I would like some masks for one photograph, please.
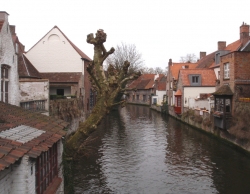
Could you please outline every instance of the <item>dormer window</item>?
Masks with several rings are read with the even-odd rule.
[[[225,63],[224,66],[224,79],[229,79],[230,71],[229,63]]]
[[[192,86],[200,86],[201,84],[201,75],[195,74],[191,75],[189,75],[189,79],[191,87]]]

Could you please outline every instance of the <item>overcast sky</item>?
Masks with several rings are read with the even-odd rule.
[[[6,11],[9,15],[9,23],[16,26],[16,32],[20,40],[25,46],[27,51],[55,26],[59,27],[72,42],[91,58],[93,57],[93,45],[87,44],[86,41],[87,34],[94,33],[99,29],[103,29],[107,34],[107,40],[105,44],[107,50],[121,43],[135,44],[137,49],[142,55],[142,57],[145,61],[146,66],[151,67],[166,67],[170,58],[175,62],[179,62],[181,56],[194,53],[198,58],[200,51],[204,51],[208,54],[217,50],[217,41],[225,41],[229,44],[239,39],[239,27],[244,22],[250,25],[250,0],[148,0],[6,0],[1,3],[1,11]]]

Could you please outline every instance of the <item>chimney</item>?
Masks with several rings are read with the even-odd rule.
[[[15,25],[9,25],[11,34],[14,35],[16,35],[15,30]]]
[[[225,50],[226,46],[226,41],[218,41],[218,51],[223,50]]]
[[[248,41],[249,39],[249,25],[247,25],[247,24],[243,22],[243,23],[240,27],[240,41],[243,47]]]
[[[200,59],[206,56],[206,52],[200,52]]]
[[[169,67],[172,66],[172,59],[169,59],[169,64],[168,62]]]
[[[9,14],[8,13],[4,11],[0,11],[0,21],[8,21],[8,16]]]

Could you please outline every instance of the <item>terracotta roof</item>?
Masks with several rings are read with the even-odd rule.
[[[62,120],[51,117],[38,113],[34,113],[16,106],[0,102],[0,162],[0,171],[8,167],[17,161],[26,154],[31,157],[35,158],[39,156],[43,151],[47,151],[49,148],[66,134],[64,128],[68,126],[68,123]]]
[[[192,69],[196,68],[198,64],[196,63],[174,63],[172,64],[174,65],[170,66],[170,70],[172,74],[172,75],[176,81],[178,78],[180,68],[181,69],[183,69],[183,67],[188,66],[188,69]]]
[[[55,28],[57,28],[63,35],[68,41],[71,45],[81,57],[82,58],[88,61],[92,61],[92,59],[91,59],[83,52],[74,44],[70,41],[66,35],[56,26],[54,26],[50,31],[37,42],[34,46],[30,48],[27,52],[29,52],[29,50],[30,50],[39,42],[51,31]]]
[[[237,51],[241,46],[240,40],[238,40],[228,45],[225,49],[226,50],[231,51],[229,52]]]
[[[182,95],[182,94],[181,90],[178,90],[175,94],[175,96]]]
[[[201,76],[201,86],[215,86],[215,83],[216,77],[213,69],[182,69],[180,70],[180,74],[179,76],[182,81],[183,86],[190,86],[189,75],[194,74],[202,75]]]
[[[229,96],[233,95],[233,93],[229,85],[225,85],[221,86],[218,90],[213,93],[213,95],[231,95]]]
[[[128,87],[129,88],[145,89],[148,89],[153,88],[154,84],[154,78],[155,74],[142,74],[142,75],[131,83]]]
[[[196,68],[207,68],[212,67],[210,66],[214,63],[215,57],[215,52],[214,52],[212,53],[211,53],[207,55],[201,59],[197,62],[198,64]]]
[[[157,86],[157,88],[155,88],[159,91],[165,91],[166,89],[166,76],[164,74],[160,74],[158,78],[155,80],[158,81]]]
[[[53,72],[55,73],[40,73],[41,77],[44,79],[49,79],[49,82],[52,83],[59,83],[63,82],[72,83],[78,83],[82,74],[83,73],[76,72],[66,73],[68,72],[57,73]]]
[[[166,91],[166,82],[159,82],[158,85],[157,90],[162,91]]]

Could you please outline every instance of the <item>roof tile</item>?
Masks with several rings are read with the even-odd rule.
[[[59,119],[54,118],[43,115],[39,113],[34,113],[13,105],[7,104],[0,102],[0,110],[1,108],[0,117],[0,135],[0,171],[3,170],[11,164],[22,157],[26,154],[31,157],[35,158],[39,156],[43,151],[47,151],[52,145],[62,138],[67,132],[63,130],[68,124],[68,123]],[[42,122],[42,125],[37,124]]]

